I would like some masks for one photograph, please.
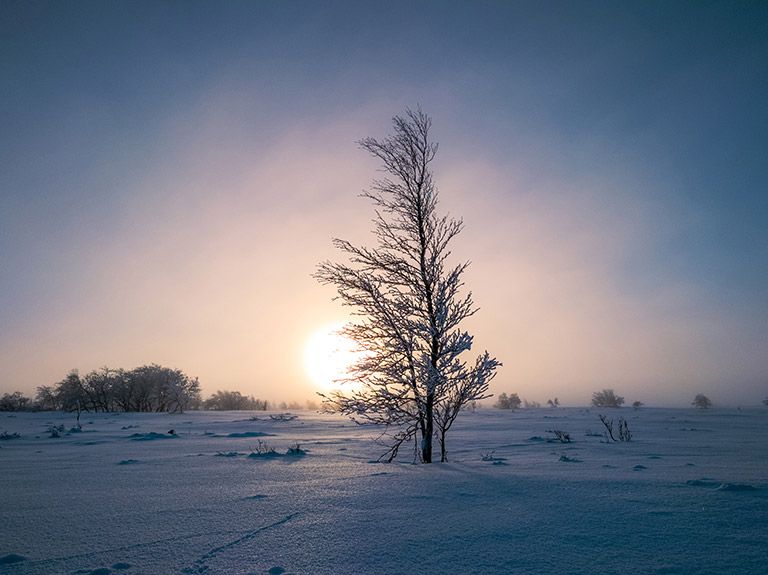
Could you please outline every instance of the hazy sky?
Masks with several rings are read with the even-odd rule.
[[[340,258],[330,244],[333,236],[371,245],[372,206],[358,195],[377,175],[378,164],[355,145],[359,138],[389,134],[391,117],[419,104],[433,119],[433,135],[441,146],[434,168],[443,210],[464,218],[466,227],[452,247],[456,259],[473,261],[465,280],[481,310],[468,324],[478,353],[486,348],[504,364],[491,388],[540,402],[557,395],[565,405],[587,405],[594,390],[610,386],[631,403],[686,404],[700,391],[721,404],[757,404],[768,392],[768,5],[764,2],[506,2],[193,2],[48,2],[1,0],[0,19],[0,392],[26,391],[61,380],[68,371],[160,363],[199,377],[205,394],[227,388],[273,400],[306,398],[315,390],[303,364],[304,345],[317,330],[347,317],[329,289],[311,279],[317,262]]]

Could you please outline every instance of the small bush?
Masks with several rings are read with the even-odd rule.
[[[626,442],[631,441],[632,435],[628,427],[628,425],[625,419],[619,416],[618,421],[619,427],[618,431],[619,437],[619,441]]]
[[[14,433],[10,434],[6,431],[4,430],[0,435],[0,440],[8,440],[17,439],[21,437],[19,433]]]
[[[633,401],[632,408],[635,410],[639,410],[643,408],[645,404],[644,403],[639,401],[635,401],[634,403]]]
[[[598,416],[606,429],[604,436],[606,441],[610,441],[617,442],[615,441],[627,442],[631,441],[632,435],[629,429],[627,421],[622,417],[618,417],[618,440],[614,435],[614,423],[613,419],[609,419],[602,415]]]
[[[276,454],[276,449],[259,438],[256,449],[250,448],[252,455],[272,455]]]
[[[289,413],[280,413],[282,414],[269,415],[270,419],[276,421],[289,421],[293,420],[297,418],[297,416]]]
[[[552,430],[552,432],[561,443],[570,443],[571,441],[571,437],[569,433],[561,430]]]

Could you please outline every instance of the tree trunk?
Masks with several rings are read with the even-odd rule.
[[[447,455],[445,439],[446,431],[445,429],[441,429],[440,443],[441,451],[441,462],[446,462],[447,460]]]
[[[426,403],[425,424],[424,433],[422,439],[422,463],[432,463],[432,441],[434,430],[434,393],[430,392],[427,396]]]

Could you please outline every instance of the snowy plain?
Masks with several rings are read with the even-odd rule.
[[[375,462],[383,449],[373,441],[380,431],[338,416],[299,410],[293,419],[272,419],[269,412],[190,412],[182,414],[82,414],[82,432],[72,432],[76,415],[67,413],[0,414],[0,435],[20,436],[0,441],[0,575],[87,574],[351,574],[768,574],[768,408],[695,410],[651,408],[640,410],[567,408],[508,411],[486,408],[461,415],[448,437],[449,463],[414,465],[411,450],[404,448],[394,464]],[[598,416],[625,417],[634,438],[629,442],[607,442]],[[557,441],[554,430],[569,432],[571,443]],[[265,445],[275,447],[277,455],[256,455]],[[57,438],[48,430],[64,425]],[[298,443],[299,453],[286,453]]]

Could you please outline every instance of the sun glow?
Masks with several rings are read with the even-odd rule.
[[[352,340],[339,333],[345,324],[337,324],[317,331],[307,342],[305,350],[305,366],[308,374],[314,383],[326,390],[341,388],[340,380],[347,378],[350,368],[361,358],[361,352]]]

